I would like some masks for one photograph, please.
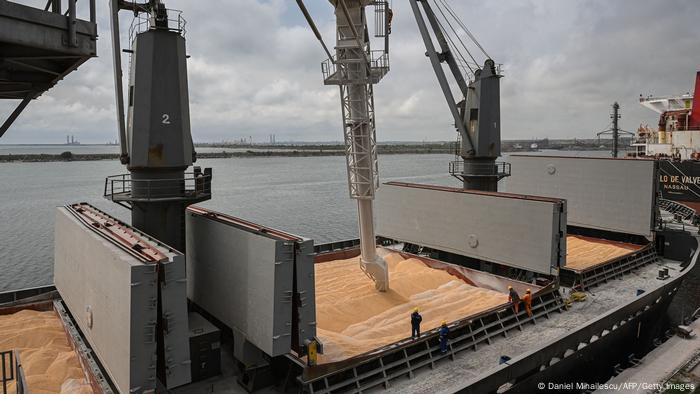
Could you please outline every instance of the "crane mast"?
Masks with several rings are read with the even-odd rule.
[[[373,202],[376,190],[379,186],[373,87],[388,71],[388,64],[384,67],[374,61],[367,31],[365,7],[371,1],[363,0],[341,0],[330,2],[335,5],[336,25],[336,41],[335,72],[324,80],[325,85],[338,85],[340,90],[343,131],[346,149],[346,159],[348,182],[350,197],[357,200],[362,269],[375,283],[376,290],[385,291],[389,288],[387,263],[376,253],[376,240],[374,226]]]
[[[348,185],[350,197],[357,201],[361,256],[360,263],[362,269],[375,283],[376,290],[387,291],[389,286],[388,269],[385,261],[376,253],[376,238],[374,228],[373,200],[379,185],[373,88],[389,71],[388,50],[388,37],[390,30],[391,13],[387,1],[375,0],[329,0],[335,9],[336,23],[336,38],[335,55],[330,54],[302,0],[296,0],[316,37],[321,43],[329,58],[321,64],[325,85],[339,85],[345,147]],[[370,39],[365,10],[367,5],[373,5],[376,25],[375,37],[384,37],[384,49],[373,51],[370,46]]]
[[[185,172],[196,160],[190,127],[190,122],[185,39],[185,21],[178,10],[167,10],[162,0],[151,0],[139,3],[122,0],[110,0],[116,105],[122,164],[126,165],[128,173],[108,177],[105,182],[104,197],[131,210],[132,225],[184,253],[186,247],[184,223],[186,206],[211,198],[211,170],[194,167],[192,173]],[[127,108],[125,116],[122,76],[119,13],[123,10],[130,11],[135,16],[131,26],[129,49],[130,59]]]

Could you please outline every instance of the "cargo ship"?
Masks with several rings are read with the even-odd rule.
[[[664,199],[674,201],[688,207],[697,212],[700,207],[700,96],[700,71],[696,75],[694,95],[687,93],[682,95],[672,96],[640,96],[639,100],[641,105],[660,114],[657,128],[653,128],[646,125],[640,125],[630,149],[628,156],[633,157],[651,157],[659,160],[660,172],[659,181],[661,194]]]
[[[454,187],[395,182],[378,184],[373,88],[389,71],[388,46],[392,12],[387,1],[331,0],[337,23],[336,55],[331,55],[301,0],[296,2],[330,58],[321,65],[325,84],[340,87],[349,194],[358,204],[359,238],[326,244],[196,205],[212,198],[213,171],[193,166],[196,160],[190,132],[184,18],[158,0],[142,3],[115,1],[110,2],[116,102],[121,158],[129,173],[105,177],[103,197],[131,211],[131,223],[124,222],[84,202],[68,202],[55,210],[54,285],[0,293],[0,384],[11,392],[147,393],[260,392],[341,393],[374,392],[535,392],[542,383],[603,382],[649,351],[667,332],[666,311],[700,256],[695,218],[672,216],[658,198],[659,161],[520,155],[500,163],[500,68],[488,57],[465,76],[437,18],[455,15],[452,9],[433,12],[445,2],[409,1],[460,137],[458,157],[445,167],[462,185]],[[69,0],[67,11],[56,1],[41,9],[5,1],[0,6],[0,34],[4,56],[14,47],[23,59],[0,64],[8,78],[7,96],[24,100],[0,132],[4,132],[29,102],[96,54],[95,2],[89,2],[90,19],[76,16],[75,0]],[[130,30],[130,73],[126,101],[122,93],[119,12],[125,10],[136,16]],[[372,6],[384,50],[370,51],[366,7]],[[41,84],[20,94],[27,74],[38,67],[54,69]],[[445,61],[461,90],[454,96],[446,83]],[[419,333],[412,333],[408,318],[413,311],[423,314]],[[442,48],[438,53],[429,28]]]

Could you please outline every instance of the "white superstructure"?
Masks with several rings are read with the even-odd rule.
[[[700,111],[693,95],[687,93],[682,95],[658,97],[652,96],[640,97],[640,104],[660,114],[658,128],[653,128],[648,125],[640,125],[636,135],[635,141],[631,144],[632,150],[628,156],[639,157],[671,158],[677,160],[700,160]],[[698,84],[700,84],[700,72],[696,78],[696,85],[695,94],[698,94]]]

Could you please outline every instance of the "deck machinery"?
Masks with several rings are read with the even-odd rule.
[[[168,10],[160,0],[151,0],[145,3],[134,3],[121,0],[112,0],[110,4],[116,98],[122,164],[126,165],[130,173],[108,177],[105,183],[105,197],[130,209],[132,213],[132,225],[183,252],[185,247],[184,212],[187,205],[211,199],[211,169],[194,168],[190,174],[184,172],[196,159],[190,128],[185,42],[185,22],[179,11]],[[130,29],[131,49],[126,50],[131,56],[128,90],[128,113],[125,121],[122,85],[121,55],[118,14],[120,10],[131,10],[135,16]]]

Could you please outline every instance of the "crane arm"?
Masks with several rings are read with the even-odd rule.
[[[409,0],[413,12],[422,38],[426,47],[426,54],[429,58],[434,71],[447,103],[449,109],[454,119],[454,124],[463,140],[464,147],[462,150],[466,153],[473,152],[473,144],[470,136],[467,132],[464,120],[459,110],[442,65],[443,62],[447,62],[464,98],[468,97],[468,88],[465,80],[450,50],[446,40],[438,24],[435,16],[429,4],[425,0]],[[436,49],[422,13],[418,5],[419,1],[422,5],[428,19],[441,47],[442,52],[438,53]]]
[[[409,0],[413,12],[430,61],[460,137],[460,159],[450,164],[450,173],[463,181],[465,188],[492,191],[497,190],[497,181],[508,174],[505,166],[500,166],[495,163],[495,159],[500,156],[500,99],[499,86],[500,71],[481,46],[452,10],[446,0]],[[481,68],[463,41],[451,20],[456,20],[456,26],[462,29],[478,48],[487,58]],[[451,86],[442,63],[446,63],[458,88],[457,99]],[[439,17],[433,10],[432,3],[439,12]],[[433,35],[437,41],[440,53],[433,40]],[[465,58],[462,52],[466,52],[470,61]],[[471,65],[477,66],[475,71]]]

